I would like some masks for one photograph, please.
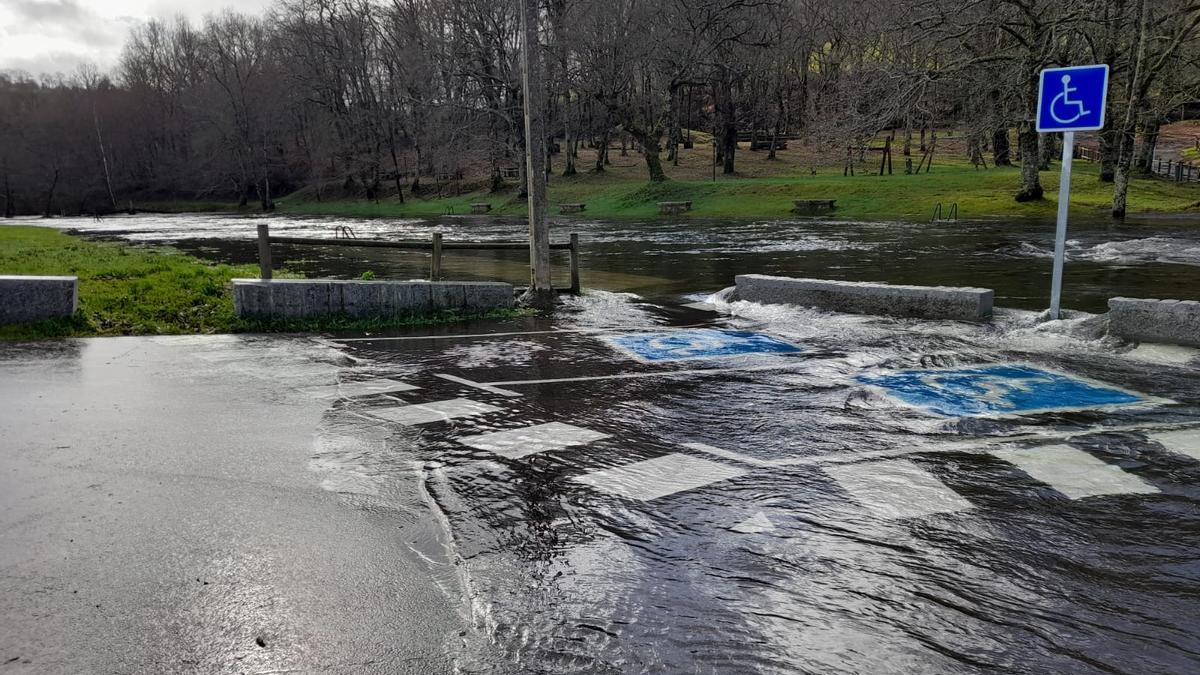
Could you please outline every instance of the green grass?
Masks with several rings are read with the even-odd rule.
[[[0,273],[31,275],[75,275],[79,277],[79,309],[74,318],[0,326],[0,339],[34,339],[75,336],[218,333],[235,332],[295,332],[379,330],[392,327],[445,323],[477,318],[508,318],[523,314],[519,309],[478,315],[448,313],[381,320],[253,321],[239,319],[234,313],[230,285],[231,278],[259,276],[257,265],[216,265],[164,248],[137,248],[114,243],[88,241],[48,228],[0,226]],[[276,273],[280,278],[294,275]]]
[[[645,218],[658,216],[657,202],[691,200],[693,217],[771,218],[787,216],[797,198],[837,198],[837,216],[854,219],[924,221],[930,218],[935,205],[958,203],[960,218],[1008,216],[1051,218],[1055,215],[1059,175],[1057,165],[1040,175],[1046,196],[1041,202],[1017,203],[1012,199],[1019,182],[1019,168],[975,169],[964,161],[942,160],[928,173],[905,175],[897,162],[898,172],[887,177],[868,174],[844,178],[839,170],[827,168],[815,175],[746,177],[695,179],[695,171],[677,171],[690,177],[653,185],[635,171],[583,173],[573,177],[551,176],[549,188],[550,213],[557,213],[556,203],[583,202],[587,204],[583,217]],[[524,215],[527,205],[511,189],[500,193],[477,192],[450,198],[419,199],[408,197],[403,205],[392,199],[377,203],[349,200],[315,202],[295,196],[279,201],[279,209],[285,213],[367,217],[390,216],[431,216],[470,213],[471,202],[490,202],[496,215]],[[1138,178],[1131,181],[1128,212],[1178,212],[1200,208],[1200,197],[1193,186],[1150,178]],[[1078,161],[1072,185],[1071,208],[1074,215],[1101,216],[1111,204],[1112,185],[1099,182],[1097,165]]]

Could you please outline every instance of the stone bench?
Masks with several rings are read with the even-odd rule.
[[[665,215],[675,215],[690,211],[692,207],[692,201],[678,201],[674,202],[658,202],[660,214]]]
[[[1126,298],[1119,297],[1108,300],[1109,334],[1122,338],[1150,342],[1159,342],[1200,347],[1200,302],[1190,301]]]
[[[583,203],[560,203],[560,214],[566,214],[583,212],[587,205]]]
[[[493,282],[452,282],[283,279],[279,280],[233,279],[234,308],[239,318],[304,319],[338,316],[352,318],[385,318],[452,310],[474,312],[511,308],[515,302],[512,284]]]
[[[0,275],[0,325],[71,317],[78,308],[78,276],[36,276]]]
[[[981,321],[989,319],[992,314],[994,293],[991,289],[974,288],[891,285],[883,283],[822,280],[759,275],[739,275],[735,278],[737,299],[766,304],[789,304],[849,313],[950,320]]]
[[[471,203],[470,207],[473,214],[484,214],[489,213],[492,207],[490,203]]]
[[[794,206],[793,211],[797,213],[808,213],[830,211],[836,209],[836,199],[797,199],[793,201]]]

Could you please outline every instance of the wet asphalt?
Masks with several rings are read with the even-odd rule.
[[[0,672],[485,672],[494,673],[751,672],[779,673],[1194,672],[1200,665],[1200,417],[1200,350],[1106,341],[1087,316],[1043,326],[1029,313],[1001,312],[992,325],[879,319],[722,301],[695,308],[600,291],[567,303],[554,318],[470,323],[367,337],[212,336],[81,340],[0,345],[0,616]],[[1064,393],[1022,414],[940,414],[861,379],[924,369],[945,370],[1024,364],[1137,399],[1115,405],[1076,405]],[[713,330],[761,336],[796,349],[715,355]],[[1010,388],[972,390],[975,404],[1043,385],[1037,376]]]
[[[462,618],[413,551],[411,542],[429,538],[427,522],[384,508],[348,508],[340,494],[321,489],[308,463],[313,451],[313,433],[329,401],[301,392],[306,387],[329,385],[350,361],[333,350],[304,339],[211,337],[89,339],[0,345],[0,673],[333,672],[443,672],[451,667],[444,644],[463,631]]]

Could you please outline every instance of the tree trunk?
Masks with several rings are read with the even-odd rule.
[[[10,182],[8,173],[5,170],[4,179],[4,194],[5,200],[4,217],[10,219],[15,217],[15,205],[13,200]]]
[[[610,140],[610,131],[606,128],[602,135],[600,144],[597,149],[594,171],[598,173],[605,172],[604,165],[608,163],[608,147]]]
[[[1009,129],[1006,127],[995,130],[992,135],[992,146],[993,162],[994,166],[1012,166],[1010,141],[1009,136]]]
[[[1046,171],[1050,171],[1052,161],[1055,154],[1055,135],[1050,133],[1039,134],[1038,145],[1039,157],[1038,162],[1039,170]]]
[[[58,168],[55,167],[51,183],[47,192],[47,196],[43,212],[43,217],[48,218],[52,216],[53,199],[60,173]]]
[[[648,172],[648,177],[651,182],[662,182],[666,180],[659,154],[660,153],[657,142],[653,144],[643,142],[643,153]]]
[[[1158,139],[1161,122],[1155,115],[1144,124],[1142,132],[1142,140],[1135,167],[1135,173],[1142,176],[1148,176],[1153,174],[1153,159]]]
[[[1127,194],[1135,146],[1135,138],[1133,132],[1119,134],[1118,158],[1116,163],[1114,175],[1114,194],[1112,212],[1113,217],[1120,218],[1125,217],[1127,206]]]
[[[1044,193],[1039,176],[1039,136],[1032,121],[1022,121],[1018,127],[1018,145],[1020,153],[1021,169],[1021,188],[1015,196],[1016,201],[1025,202],[1043,199]]]
[[[1099,134],[1100,166],[1099,179],[1101,182],[1112,183],[1114,178],[1118,144],[1116,138],[1116,132],[1112,127],[1102,130]]]

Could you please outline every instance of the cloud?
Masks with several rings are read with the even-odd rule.
[[[121,49],[128,38],[131,28],[153,18],[168,19],[180,14],[197,23],[207,14],[230,8],[240,12],[255,13],[263,11],[274,0],[0,0],[0,70],[24,70],[34,74],[72,71],[82,62],[96,63],[102,70],[111,70],[118,62]]]

